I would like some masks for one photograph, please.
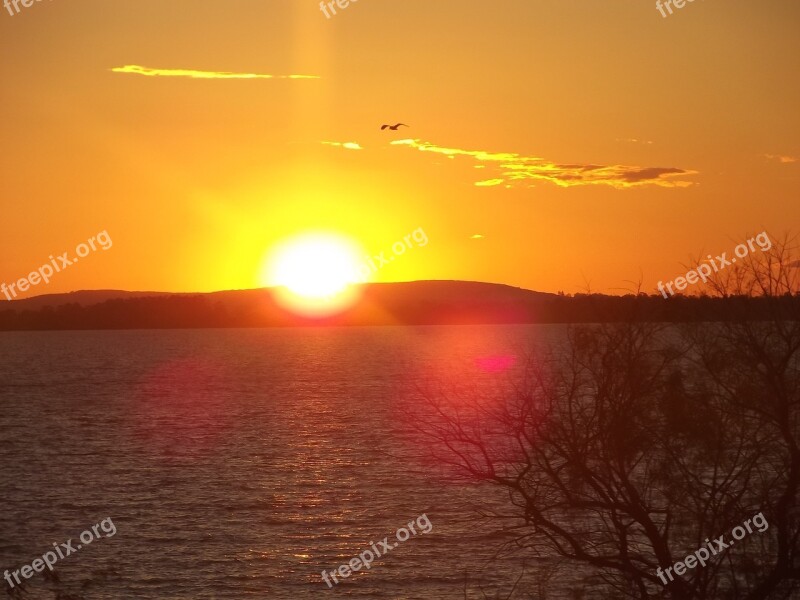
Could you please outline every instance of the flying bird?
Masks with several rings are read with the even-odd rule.
[[[381,130],[389,129],[392,130],[397,131],[400,126],[404,126],[409,127],[408,125],[402,123],[398,123],[394,125],[390,125],[386,124],[382,125]]]

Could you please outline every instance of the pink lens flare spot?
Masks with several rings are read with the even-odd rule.
[[[513,355],[494,355],[496,356],[480,357],[475,361],[478,368],[483,371],[489,373],[497,373],[506,371],[515,365],[517,360],[517,357]]]
[[[205,454],[215,452],[218,446],[224,443],[231,427],[232,412],[229,400],[232,381],[225,369],[214,361],[200,358],[185,358],[168,361],[156,366],[141,379],[131,399],[132,430],[137,441],[151,453],[170,460],[194,459]]]

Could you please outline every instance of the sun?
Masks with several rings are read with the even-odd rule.
[[[263,280],[267,286],[276,288],[276,298],[280,304],[294,312],[310,316],[325,316],[340,312],[354,303],[358,295],[353,285],[357,282],[363,254],[355,242],[338,234],[323,232],[314,232],[299,235],[281,243],[271,250],[267,259]]]

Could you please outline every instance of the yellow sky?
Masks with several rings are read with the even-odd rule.
[[[540,0],[359,0],[327,19],[314,0],[38,1],[13,16],[0,6],[1,193],[0,282],[13,282],[103,230],[113,239],[113,248],[93,254],[23,296],[83,289],[202,291],[260,286],[263,258],[279,241],[308,230],[331,230],[351,237],[374,255],[421,227],[430,241],[375,273],[375,280],[464,279],[505,283],[543,291],[591,289],[614,293],[643,277],[646,290],[686,272],[680,265],[694,255],[729,251],[742,236],[768,230],[776,235],[800,225],[800,35],[800,4],[794,0],[697,0],[664,19],[651,1]],[[381,123],[409,123],[397,132],[379,130]]]

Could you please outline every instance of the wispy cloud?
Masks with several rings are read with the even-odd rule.
[[[475,182],[474,185],[480,187],[490,187],[499,185],[504,183],[505,179],[498,178],[497,179],[493,179]]]
[[[698,172],[672,167],[646,167],[623,165],[566,164],[554,163],[538,157],[529,157],[514,153],[502,153],[442,147],[415,139],[391,141],[391,145],[402,146],[420,151],[445,155],[451,158],[464,157],[480,163],[488,163],[498,172],[496,177],[475,182],[476,186],[493,186],[504,184],[508,187],[528,184],[528,186],[537,181],[546,181],[562,187],[568,187],[584,185],[605,185],[620,189],[638,186],[653,185],[663,187],[687,187],[694,184],[683,179]]]
[[[617,138],[617,140],[615,141],[621,142],[634,143],[638,143],[642,144],[651,145],[653,144],[653,142],[648,140],[642,140],[635,138]]]
[[[133,74],[154,77],[179,77],[197,79],[318,79],[321,77],[314,75],[279,75],[225,72],[182,69],[158,69],[134,65],[125,65],[127,66],[111,68],[111,72]]]
[[[363,150],[363,147],[359,144],[355,142],[340,142],[322,141],[321,144],[328,145],[337,147],[341,147],[345,149],[354,150]]]
[[[799,162],[797,157],[783,155],[779,155],[765,154],[764,156],[769,160],[777,161],[783,164],[787,164]]]

